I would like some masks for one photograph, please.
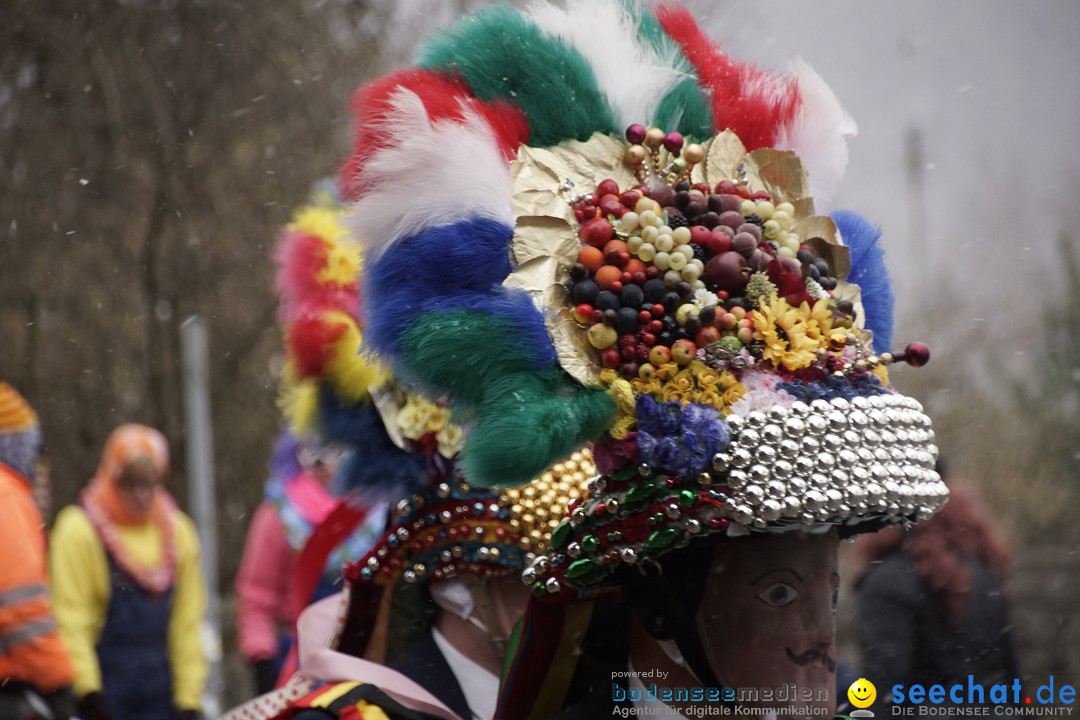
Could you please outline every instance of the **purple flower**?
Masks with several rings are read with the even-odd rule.
[[[659,403],[649,396],[640,396],[637,405],[638,447],[640,460],[655,468],[665,470],[685,477],[698,474],[707,468],[712,457],[729,443],[729,433],[717,410],[711,407],[692,403],[685,406],[677,402]]]

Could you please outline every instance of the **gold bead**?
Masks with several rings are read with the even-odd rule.
[[[624,161],[628,164],[634,166],[639,166],[643,164],[647,156],[645,148],[640,145],[631,145],[626,149],[624,156]]]
[[[699,144],[694,143],[687,146],[682,153],[683,158],[690,164],[695,164],[699,163],[704,159],[705,155],[703,147]]]
[[[891,365],[894,361],[894,355],[890,352],[884,352],[879,357],[881,364],[886,365]]]
[[[663,144],[666,134],[662,129],[656,127],[652,127],[647,130],[644,141],[645,145],[652,149],[657,149]]]

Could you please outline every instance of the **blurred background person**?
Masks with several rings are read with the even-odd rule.
[[[150,427],[132,424],[119,427],[108,438],[98,470],[77,504],[60,511],[51,538],[50,552],[57,619],[76,668],[75,691],[79,699],[79,715],[85,720],[170,720],[197,717],[208,668],[200,646],[200,626],[205,606],[205,587],[199,568],[199,543],[194,526],[162,485],[169,470],[168,445],[163,435]]]
[[[894,528],[860,538],[855,548],[855,559],[863,574],[857,582],[858,605],[857,632],[862,654],[862,675],[884,689],[898,683],[948,686],[966,682],[969,674],[986,687],[996,683],[1010,683],[1020,675],[1011,635],[1004,589],[1009,577],[1011,554],[999,524],[986,508],[976,487],[968,482],[949,479],[941,462],[937,469],[949,486],[950,498],[943,510],[908,533]],[[888,692],[879,692],[877,706],[888,702]]]
[[[33,480],[41,438],[40,426],[36,415],[24,398],[8,384],[0,381],[0,544],[5,554],[0,567],[0,720],[35,717],[32,702],[35,695],[43,698],[53,718],[69,717],[72,706],[70,687],[74,676],[71,661],[58,633],[47,589],[46,545],[41,516],[32,494]]]
[[[236,616],[238,645],[242,655],[252,668],[258,695],[272,690],[295,640],[295,608],[292,599],[294,589],[291,582],[298,557],[315,528],[327,518],[339,502],[330,484],[343,455],[341,450],[299,441],[289,430],[280,435],[271,457],[270,476],[264,491],[264,499],[252,517],[236,582]],[[380,535],[383,529],[385,511],[367,513],[364,521],[331,552],[308,602],[314,602],[337,591],[343,565],[362,556]]]

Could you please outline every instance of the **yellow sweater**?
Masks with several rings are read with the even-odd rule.
[[[102,689],[101,674],[95,649],[105,622],[111,591],[108,564],[103,544],[82,508],[69,505],[59,513],[50,540],[50,564],[54,610],[61,633],[75,666],[74,691],[79,696]],[[175,539],[177,563],[168,633],[168,648],[173,688],[173,701],[178,709],[199,709],[207,673],[207,664],[201,648],[200,626],[205,608],[205,588],[199,565],[199,543],[193,522],[179,511],[175,516]],[[162,562],[161,532],[151,523],[135,526],[116,526],[115,530],[133,561],[145,565],[156,565]]]

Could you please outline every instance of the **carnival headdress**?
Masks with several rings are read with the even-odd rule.
[[[472,485],[518,486],[590,440],[602,475],[552,537],[552,549],[525,573],[540,594],[592,593],[620,567],[682,546],[697,536],[840,526],[842,534],[917,519],[939,508],[947,494],[934,469],[933,432],[918,403],[889,387],[886,366],[901,359],[920,366],[929,356],[921,344],[891,354],[892,298],[875,227],[853,212],[819,216],[843,171],[853,124],[823,81],[802,63],[781,77],[729,59],[680,7],[647,8],[611,1],[515,9],[497,5],[465,19],[421,50],[419,67],[400,71],[359,90],[354,99],[357,146],[342,174],[353,234],[365,245],[366,345],[392,362],[396,373],[450,401],[468,428],[462,467]]]

